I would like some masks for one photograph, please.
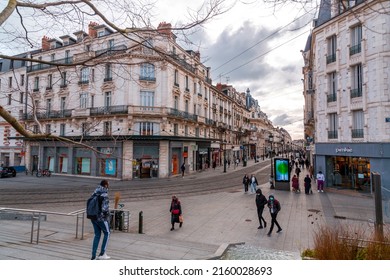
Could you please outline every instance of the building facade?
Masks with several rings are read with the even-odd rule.
[[[254,141],[259,126],[264,132],[273,126],[266,115],[260,111],[258,104],[247,105],[245,93],[239,93],[230,85],[212,85],[210,69],[200,62],[200,53],[184,49],[176,43],[170,24],[161,23],[157,30],[133,34],[130,29],[127,36],[114,32],[108,26],[91,23],[87,32],[81,31],[55,39],[42,37],[42,48],[27,55],[31,60],[25,68],[25,87],[19,90],[24,92],[20,119],[28,130],[35,133],[57,135],[63,139],[55,140],[40,140],[21,138],[11,133],[9,138],[20,142],[24,163],[29,170],[49,168],[53,173],[124,179],[147,178],[164,178],[180,174],[180,167],[184,162],[187,172],[195,172],[236,159],[246,160],[257,153],[256,147],[261,145]]]
[[[390,46],[389,42],[390,24],[390,1],[347,1],[325,0],[321,2],[318,18],[315,22],[315,26],[310,37],[309,47],[305,47],[304,55],[305,65],[303,69],[305,89],[305,133],[307,137],[314,137],[315,148],[313,152],[315,159],[315,170],[325,172],[326,182],[327,187],[349,188],[369,192],[373,192],[370,180],[370,172],[377,172],[381,174],[382,184],[385,189],[390,190],[390,181],[389,170],[386,166],[390,165],[390,89]]]
[[[0,104],[7,112],[11,113],[17,120],[22,121],[25,107],[26,95],[25,91],[26,73],[26,64],[24,61],[16,60],[13,61],[9,60],[0,60]],[[16,132],[10,124],[0,117],[0,133],[1,137],[0,148],[0,164],[4,166],[19,166],[25,164],[25,151],[22,139],[15,139],[20,135]],[[24,58],[27,57],[27,54],[21,54],[16,57]],[[16,138],[12,138],[13,135]]]

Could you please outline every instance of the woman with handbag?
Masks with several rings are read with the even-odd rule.
[[[175,230],[174,229],[174,227],[175,223],[179,223],[179,227],[182,227],[182,222],[180,218],[180,217],[182,214],[181,204],[176,195],[174,195],[173,194],[170,208],[171,218],[171,226],[172,224],[171,231]]]

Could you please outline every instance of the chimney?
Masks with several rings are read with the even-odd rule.
[[[162,22],[161,22],[158,27],[158,32],[161,34],[167,35],[168,37],[172,37],[172,33],[171,31],[172,25],[170,23]]]
[[[97,31],[95,29],[96,26],[98,26],[98,23],[94,22],[90,22],[88,26],[88,35],[92,38],[96,38],[97,36]]]
[[[50,40],[52,39],[46,36],[45,36],[43,37],[42,38],[42,50],[45,51],[49,50],[50,49],[50,45],[49,40]]]

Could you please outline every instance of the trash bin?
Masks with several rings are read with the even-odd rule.
[[[110,221],[110,228],[113,229],[121,231],[125,230],[124,229],[124,212],[122,211],[111,211],[110,214],[111,214]],[[115,221],[114,222],[114,218],[115,216]],[[114,214],[115,212],[115,215]]]

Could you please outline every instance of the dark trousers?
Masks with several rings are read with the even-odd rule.
[[[248,190],[249,184],[245,183],[244,186],[245,192],[249,191]]]
[[[259,222],[260,226],[262,226],[262,222],[264,222],[264,226],[266,226],[266,222],[263,216],[262,216],[264,208],[262,207],[260,208],[258,208],[257,211]]]
[[[275,224],[278,228],[278,230],[281,230],[281,228],[277,221],[277,213],[271,213],[271,226],[269,231],[269,235],[273,230]]]

